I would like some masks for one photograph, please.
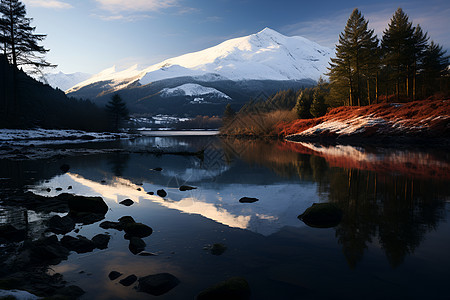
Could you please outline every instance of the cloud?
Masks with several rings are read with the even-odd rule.
[[[35,7],[41,7],[53,9],[69,9],[74,7],[70,4],[65,2],[54,0],[27,0],[29,1],[24,1],[26,4]]]
[[[347,21],[353,9],[352,7],[347,9],[338,11],[333,14],[323,18],[305,21],[287,25],[281,28],[282,33],[289,35],[299,35],[314,41],[324,46],[330,47],[334,47],[338,41],[339,35],[344,29]],[[425,11],[422,6],[405,3],[402,7],[415,27],[418,23],[426,33],[427,31],[432,39],[442,45],[446,49],[450,49],[450,36],[448,35],[450,8],[439,6],[433,6],[429,5]],[[374,29],[375,34],[381,39],[384,31],[387,27],[399,3],[395,4],[388,4],[383,7],[379,5],[360,7],[360,11],[369,22],[369,28]]]
[[[137,14],[125,15],[119,14],[107,15],[95,14],[91,14],[92,17],[98,18],[104,21],[115,21],[134,22],[139,21],[145,19],[151,18],[151,16],[150,15],[142,14]]]
[[[157,10],[173,7],[177,5],[177,0],[136,0],[132,1],[128,0],[94,0],[99,4],[101,9],[108,11],[112,13],[118,14],[122,12],[145,11],[149,12],[150,11],[159,11]]]

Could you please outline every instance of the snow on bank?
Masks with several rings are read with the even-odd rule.
[[[333,138],[359,137],[364,138],[373,138],[390,136],[421,137],[435,137],[444,138],[449,136],[450,122],[450,102],[447,100],[423,100],[400,104],[396,103],[386,104],[378,104],[362,107],[340,107],[332,110],[324,116],[319,118],[308,120],[297,120],[287,125],[283,125],[280,131],[289,140],[299,141],[306,138],[314,138],[318,137]]]
[[[96,132],[88,132],[77,130],[66,130],[44,129],[29,129],[25,130],[19,129],[0,129],[0,142],[13,142],[16,144],[33,141],[34,144],[38,143],[47,143],[50,141],[54,142],[61,141],[81,142],[92,141],[105,141],[117,139],[124,139],[132,137],[132,135],[125,133],[114,133],[104,132],[100,133]]]

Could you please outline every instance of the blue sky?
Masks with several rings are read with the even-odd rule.
[[[414,24],[420,24],[424,30],[429,32],[432,39],[450,50],[450,0],[410,1],[373,1],[363,0],[331,1],[327,0],[317,1],[230,0],[49,0],[24,0],[29,17],[33,18],[37,33],[44,33],[48,35],[43,45],[51,50],[46,56],[49,61],[58,65],[58,70],[66,73],[79,72],[96,73],[113,65],[124,67],[137,63],[144,65],[156,63],[168,58],[213,46],[227,39],[252,34],[268,27],[288,36],[301,35],[324,46],[333,47],[349,16],[354,8],[358,7],[369,21],[369,25],[380,37],[396,9],[401,6]]]

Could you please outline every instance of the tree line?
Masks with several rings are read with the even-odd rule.
[[[449,82],[448,61],[449,57],[440,45],[430,40],[428,33],[423,31],[420,25],[414,26],[407,15],[402,9],[398,8],[391,19],[380,41],[374,33],[374,29],[369,29],[368,22],[359,10],[355,9],[350,16],[344,30],[339,36],[339,41],[336,47],[336,57],[331,59],[329,70],[330,86],[329,102],[334,106],[341,105],[369,105],[392,97],[397,101],[412,101],[426,98],[440,92],[448,93]]]
[[[93,131],[118,130],[127,118],[128,112],[125,104],[119,95],[115,94],[104,109],[87,100],[69,98],[59,89],[54,89],[47,85],[33,79],[27,74],[42,74],[42,69],[57,66],[46,61],[45,55],[49,50],[39,44],[45,39],[46,34],[35,34],[35,27],[31,26],[32,18],[27,18],[25,5],[20,0],[0,0],[0,128],[19,128],[32,127],[55,128],[69,128]]]
[[[354,9],[349,18],[343,32],[339,36],[339,41],[336,47],[336,57],[331,59],[327,75],[330,79],[326,81],[321,77],[315,87],[280,91],[264,99],[252,99],[241,108],[237,114],[229,107],[224,111],[224,123],[230,122],[235,116],[242,117],[249,115],[267,115],[276,111],[293,111],[299,119],[306,119],[323,116],[330,107],[347,106],[359,106],[388,101],[402,102],[426,99],[431,96],[448,97],[449,93],[450,77],[449,57],[440,45],[430,40],[428,33],[424,32],[420,25],[414,26],[405,12],[400,7],[394,14],[385,30],[381,39],[377,38],[373,29],[369,29],[369,23],[358,9]],[[240,127],[246,126],[240,123]]]

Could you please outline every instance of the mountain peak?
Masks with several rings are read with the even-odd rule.
[[[265,27],[265,28],[257,33],[258,34],[275,35],[283,35],[278,32],[268,27]]]

